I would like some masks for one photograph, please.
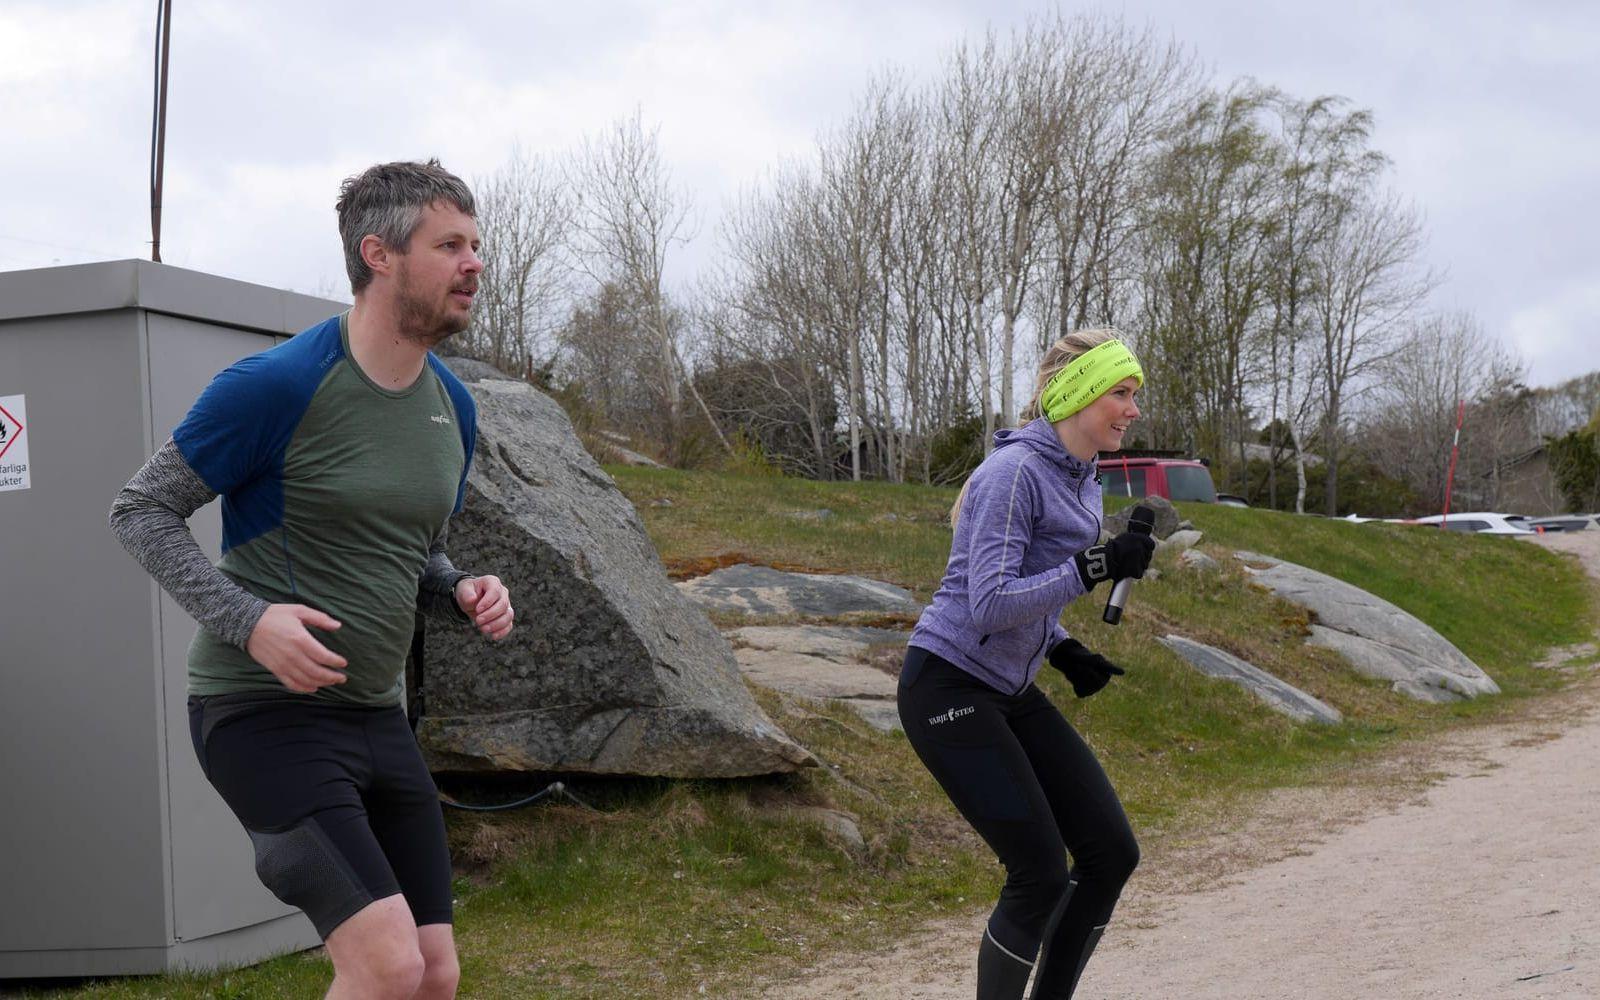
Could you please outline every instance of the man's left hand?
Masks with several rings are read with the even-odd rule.
[[[511,631],[514,621],[514,614],[507,589],[496,575],[463,578],[457,583],[454,592],[456,603],[483,635],[494,641],[502,639]]]

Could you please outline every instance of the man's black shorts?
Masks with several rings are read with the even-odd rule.
[[[402,892],[418,926],[452,922],[451,872],[440,803],[403,709],[334,705],[287,693],[281,696],[225,695],[189,699],[191,734],[202,770],[249,833],[254,845],[258,876],[279,899],[306,912],[324,939],[344,920],[374,901]]]

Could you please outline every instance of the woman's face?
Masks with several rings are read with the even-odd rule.
[[[1131,376],[1122,380],[1069,420],[1075,420],[1082,440],[1097,452],[1114,452],[1121,449],[1124,437],[1130,426],[1141,414],[1135,400],[1141,384]]]

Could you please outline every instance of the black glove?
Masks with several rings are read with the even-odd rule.
[[[1126,530],[1104,544],[1093,546],[1073,556],[1082,580],[1089,589],[1105,580],[1117,581],[1126,578],[1142,578],[1150,563],[1156,544],[1152,535]]]
[[[1125,671],[1102,656],[1089,650],[1080,642],[1070,636],[1052,648],[1048,654],[1048,661],[1069,680],[1078,698],[1086,698],[1097,692],[1107,684],[1112,676],[1123,675]]]

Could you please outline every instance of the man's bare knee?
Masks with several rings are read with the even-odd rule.
[[[431,960],[426,962],[420,985],[416,993],[417,1000],[447,1000],[455,996],[460,977],[460,968],[455,956],[451,954],[448,958]]]
[[[418,995],[425,978],[425,964],[419,952],[401,952],[386,959],[374,956],[366,962],[335,961],[335,979],[328,998],[380,998],[384,1000],[410,1000]]]
[[[460,969],[453,938],[453,930],[449,924],[435,924],[418,927],[419,947],[425,963],[422,983],[416,995],[418,1000],[452,1000],[459,985]]]
[[[378,967],[369,969],[366,977],[374,991],[373,995],[398,1000],[411,1000],[416,994],[424,979],[426,968],[420,952],[412,951],[395,955]]]
[[[335,929],[326,942],[335,970],[335,983],[330,998],[346,995],[401,1000],[411,1000],[424,980],[426,963],[419,945],[417,931],[403,897],[393,896],[370,904]]]

